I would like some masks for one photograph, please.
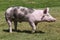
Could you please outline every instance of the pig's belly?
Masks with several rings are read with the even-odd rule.
[[[18,18],[17,21],[20,22],[27,22],[28,20],[28,18]]]

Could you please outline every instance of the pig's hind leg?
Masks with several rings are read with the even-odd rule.
[[[7,21],[9,28],[9,32],[12,33],[12,21],[11,20],[7,20]]]
[[[17,31],[17,21],[15,19],[14,22],[15,31]]]

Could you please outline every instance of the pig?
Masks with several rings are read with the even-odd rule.
[[[36,27],[39,22],[55,22],[57,20],[49,14],[49,8],[41,9],[35,9],[24,7],[21,6],[17,7],[9,7],[5,12],[5,18],[9,26],[9,32],[12,33],[12,25],[11,25],[13,20],[14,24],[15,30],[17,30],[17,22],[21,22],[19,23],[24,22],[28,22],[32,28],[32,32],[33,34],[36,30]]]

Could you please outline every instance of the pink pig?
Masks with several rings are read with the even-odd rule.
[[[43,21],[48,22],[55,22],[56,20],[56,19],[52,17],[49,13],[49,8],[47,8],[43,10],[38,9],[34,9],[23,7],[19,6],[21,7],[11,7],[6,10],[5,14],[5,18],[9,26],[9,32],[12,33],[12,25],[11,27],[12,21],[14,22],[15,30],[17,30],[17,22],[29,22],[29,24],[30,24],[32,28],[32,32],[35,32],[36,28],[36,25],[40,22],[45,22]]]

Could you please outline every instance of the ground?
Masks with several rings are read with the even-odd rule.
[[[60,40],[60,0],[0,0],[0,40]],[[31,8],[35,8],[38,9],[36,8],[41,9],[48,7],[50,8],[50,11],[49,11],[52,16],[56,18],[56,22],[51,22],[53,23],[48,22],[44,22],[38,23],[36,33],[32,34],[31,31],[32,28],[30,27],[29,23],[26,22],[18,23],[18,28],[17,26],[18,29],[16,33],[13,29],[13,33],[9,33],[8,30],[9,27],[8,26],[7,21],[6,23],[4,13],[7,8],[11,6],[23,6]],[[12,25],[13,27],[13,24]],[[13,28],[14,30],[14,27]]]

